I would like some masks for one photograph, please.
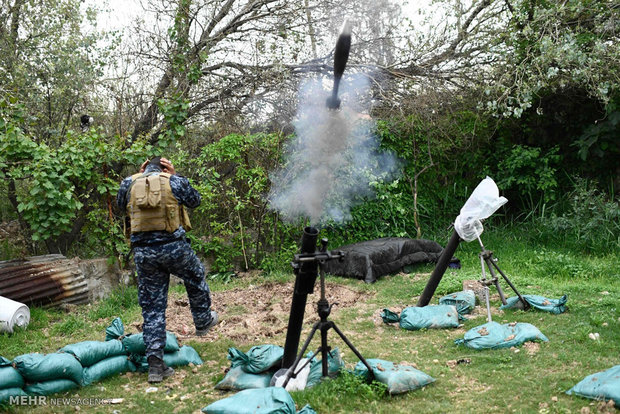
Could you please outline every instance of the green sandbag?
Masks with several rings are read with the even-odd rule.
[[[328,377],[336,377],[340,371],[344,367],[344,363],[339,352],[339,348],[333,348],[328,354]],[[322,377],[322,360],[314,358],[310,364],[310,371],[306,383],[306,389],[319,383]]]
[[[101,341],[84,341],[68,345],[60,349],[58,352],[63,352],[71,354],[76,357],[83,367],[89,367],[107,358],[126,354],[125,350],[121,341],[114,339],[115,340]]]
[[[114,339],[121,339],[124,335],[124,326],[121,319],[117,316],[112,322],[106,329],[106,333],[105,340],[108,341]]]
[[[384,309],[381,315],[384,323],[392,323],[399,322],[400,327],[407,330],[416,330],[432,328],[454,328],[459,326],[459,315],[455,306],[449,305],[430,305],[422,307],[407,307],[401,312],[400,316],[388,309]]]
[[[20,373],[13,367],[11,361],[5,358],[0,357],[0,390],[4,389],[13,388],[23,388],[24,384],[24,379]]]
[[[296,414],[295,404],[289,393],[283,387],[270,387],[268,388],[243,390],[227,398],[217,401],[202,409],[202,412],[209,414]]]
[[[392,362],[379,359],[368,359],[366,360],[371,367],[375,380],[387,385],[389,394],[399,394],[418,389],[423,387],[435,381],[435,379],[423,372],[407,365],[394,365]],[[371,379],[367,368],[360,360],[354,370],[354,374],[362,376],[367,380]]]
[[[146,350],[146,346],[143,337],[143,333],[134,334],[128,335],[122,338],[122,342],[127,352],[133,354],[145,354]],[[166,341],[164,349],[164,352],[177,352],[180,348],[176,336],[171,332],[166,331]]]
[[[203,362],[196,350],[192,347],[187,345],[183,345],[177,352],[165,353],[164,358],[165,363],[169,366],[182,366],[191,364],[198,365],[202,365]]]
[[[47,381],[39,382],[27,385],[24,389],[25,392],[30,395],[37,395],[44,396],[52,394],[57,393],[68,391],[79,387],[79,385],[73,381],[68,379],[57,379]]]
[[[570,395],[574,394],[583,397],[598,400],[613,400],[617,408],[620,407],[620,365],[617,365],[607,370],[590,375],[585,378],[565,393]]]
[[[534,308],[555,314],[559,314],[564,312],[568,309],[566,305],[567,299],[567,295],[563,295],[560,299],[549,299],[545,297],[537,295],[522,295],[526,302],[527,302]],[[514,296],[506,299],[506,305],[502,305],[499,309],[509,309],[520,308],[521,304],[518,296]]]
[[[275,345],[262,345],[252,347],[246,354],[235,348],[229,348],[227,357],[231,362],[231,367],[241,366],[243,370],[249,373],[260,373],[266,371],[282,361],[284,350],[282,347]]]
[[[222,380],[216,384],[215,388],[219,390],[236,390],[236,391],[248,389],[261,388],[265,388],[269,387],[272,378],[275,372],[268,371],[256,374],[245,372],[240,365],[230,369]]]
[[[137,367],[129,360],[128,355],[121,355],[119,356],[114,356],[103,360],[89,367],[84,368],[82,385],[86,386],[99,381],[110,376],[121,374],[128,371],[135,372]]]
[[[496,322],[489,322],[485,324],[471,329],[465,334],[463,339],[456,340],[455,344],[460,345],[464,345],[472,349],[493,349],[508,348],[514,346],[518,346],[528,341],[542,341],[547,342],[548,338],[539,331],[535,326],[528,323],[511,323],[502,325]]]
[[[443,297],[439,299],[439,304],[444,305],[452,305],[456,307],[460,319],[466,319],[464,315],[471,313],[475,307],[476,299],[475,294],[473,290],[466,290],[458,292],[452,293]]]
[[[189,365],[191,363],[195,365],[202,365],[203,361],[193,347],[184,344],[177,352],[164,353],[163,359],[166,364],[167,365],[172,367]],[[148,370],[148,363],[145,355],[137,355],[135,354],[131,356],[133,361],[136,365],[139,372],[144,372]]]
[[[27,397],[28,395],[22,388],[18,388],[16,387],[14,388],[10,388],[0,389],[0,404],[7,403],[11,402],[10,401],[11,397]]]
[[[61,379],[69,379],[79,384],[82,380],[83,372],[83,367],[73,355],[65,353],[54,353],[45,355],[37,353],[31,353],[18,356],[13,361],[15,367],[21,374],[27,382],[40,382]]]

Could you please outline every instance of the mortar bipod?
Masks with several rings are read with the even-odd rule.
[[[307,338],[293,363],[286,371],[283,375],[285,376],[282,387],[286,388],[289,381],[297,375],[314,356],[321,354],[322,360],[322,377],[328,377],[328,362],[329,354],[332,348],[328,344],[327,333],[332,328],[349,348],[368,369],[368,375],[370,380],[374,380],[374,374],[371,366],[334,322],[328,319],[334,304],[330,304],[326,297],[325,274],[324,265],[327,260],[344,258],[344,253],[340,251],[335,252],[331,252],[327,250],[328,239],[322,239],[320,252],[312,255],[296,255],[295,262],[314,261],[318,262],[319,266],[320,288],[320,298],[317,302],[317,310],[320,320],[314,324]],[[308,360],[302,367],[298,367],[312,339],[318,330],[320,334],[321,344]],[[274,377],[278,375],[277,372]]]
[[[485,302],[487,310],[487,316],[488,322],[492,321],[490,309],[489,288],[490,285],[495,285],[503,305],[506,305],[507,303],[504,293],[499,283],[495,270],[497,270],[510,287],[515,293],[518,296],[524,310],[528,309],[530,306],[528,302],[522,296],[514,285],[499,267],[497,263],[498,259],[493,256],[493,252],[486,249],[479,236],[478,238],[481,248],[480,258],[482,271],[482,278],[477,282],[481,283],[484,287]],[[487,280],[485,266],[488,268],[491,278]]]

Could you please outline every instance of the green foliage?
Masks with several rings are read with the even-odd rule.
[[[568,204],[565,211],[555,212],[547,219],[542,219],[537,222],[540,236],[554,240],[561,240],[566,244],[575,246],[586,251],[597,252],[610,252],[617,251],[620,247],[620,205],[617,201],[609,200],[607,196],[598,190],[595,183],[582,178],[576,178],[574,182],[574,190],[569,193],[567,199]]]
[[[287,272],[291,272],[291,258],[300,251],[297,243],[293,240],[289,240],[290,243],[279,246],[275,251],[266,253],[261,262],[259,268],[269,273],[278,272],[278,271]]]
[[[157,146],[163,150],[174,144],[186,134],[186,129],[185,122],[188,116],[189,101],[179,95],[178,95],[168,99],[159,98],[158,102],[159,110],[163,115],[165,122],[165,127],[158,140]]]
[[[497,52],[506,63],[495,67],[496,82],[486,90],[487,97],[483,107],[499,115],[519,118],[523,112],[534,105],[537,97],[544,94],[574,90],[583,90],[590,96],[607,105],[620,88],[620,48],[617,31],[607,29],[617,25],[617,14],[607,1],[576,0],[565,2],[538,2],[530,0],[514,2],[515,9],[511,16],[509,28],[502,34]]]
[[[228,271],[224,272],[219,272],[209,273],[206,278],[210,281],[217,281],[221,283],[226,284],[230,283],[236,275],[236,273],[231,271]]]
[[[115,289],[104,299],[98,302],[88,313],[88,319],[91,321],[96,321],[102,319],[109,319],[128,314],[130,311],[135,312],[139,310],[137,287],[133,286],[120,286]]]
[[[118,182],[108,176],[108,166],[118,162],[135,163],[142,158],[149,147],[138,141],[132,149],[125,149],[122,140],[112,140],[98,130],[92,129],[83,133],[67,132],[64,141],[58,147],[52,147],[43,142],[38,142],[23,132],[23,109],[21,105],[4,100],[0,105],[0,165],[3,177],[13,186],[15,207],[21,220],[28,224],[31,240],[44,242],[64,251],[70,247],[59,242],[68,234],[76,231],[74,227],[77,220],[96,210],[101,213],[108,211],[118,188]],[[107,225],[102,225],[100,217],[90,214],[91,229],[99,236],[98,242],[109,241],[104,246],[110,245],[120,249],[120,229],[111,216]],[[110,249],[104,253],[117,253],[117,249]]]
[[[545,249],[533,252],[524,262],[524,265],[531,269],[531,273],[539,277],[561,279],[559,278],[582,279],[591,279],[599,277],[607,269],[595,266],[583,260],[575,258],[574,255],[553,250]]]
[[[544,153],[541,148],[518,145],[510,150],[498,164],[495,177],[498,187],[505,191],[512,190],[520,197],[525,208],[534,211],[540,203],[547,202],[556,198],[556,192],[558,185],[556,178],[557,172],[557,166],[561,159],[557,146]]]
[[[280,144],[283,138],[280,134],[257,134],[249,135],[231,134],[203,147],[197,157],[189,157],[181,149],[174,158],[182,161],[196,179],[195,186],[202,196],[202,204],[194,211],[195,228],[201,229],[191,236],[195,247],[212,261],[211,271],[216,272],[227,272],[236,267],[245,267],[246,261],[250,267],[259,267],[266,252],[271,251],[280,238],[279,229],[282,225],[274,214],[268,210],[265,196],[269,189],[269,172],[273,170],[279,157]]]
[[[330,397],[336,399],[344,395],[354,395],[358,399],[358,403],[365,402],[367,403],[375,401],[380,401],[386,398],[387,390],[387,386],[377,381],[367,382],[360,376],[356,375],[349,371],[343,370],[336,379],[326,380],[322,381],[317,385],[304,392],[293,392],[292,395],[297,401],[297,396],[303,396],[315,410],[324,411],[327,407],[324,408],[317,397],[321,396],[320,401]]]
[[[96,22],[96,7],[85,7],[80,0],[32,1],[4,2],[0,7],[4,27],[9,29],[0,31],[0,85],[3,95],[9,93],[17,98],[29,110],[28,132],[38,138],[37,142],[44,141],[51,146],[60,144],[69,125],[80,125],[76,120],[87,105],[91,111],[98,92],[94,86],[101,75],[110,55],[116,44],[114,36],[99,30],[90,30]]]
[[[65,316],[61,322],[54,324],[50,330],[50,334],[57,336],[71,337],[79,331],[84,329],[88,327],[88,322],[83,319],[82,315],[71,314]]]
[[[578,156],[583,160],[590,159],[590,162],[594,162],[606,158],[616,159],[620,153],[620,146],[618,143],[618,136],[620,136],[620,110],[617,109],[615,104],[609,104],[607,117],[603,120],[587,126],[582,134],[572,145],[578,148]]]

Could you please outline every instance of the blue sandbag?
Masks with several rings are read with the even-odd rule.
[[[209,414],[296,414],[295,404],[289,393],[283,387],[269,387],[267,388],[243,390],[227,398],[219,400],[202,409],[202,412]]]
[[[0,357],[0,390],[12,388],[23,388],[25,381],[21,374],[12,366],[11,361],[5,358]]]
[[[67,391],[80,387],[78,386],[80,385],[69,379],[57,379],[47,381],[39,382],[27,385],[24,389],[25,392],[30,395],[35,395],[44,396]]]
[[[176,366],[182,366],[191,364],[198,365],[202,365],[203,362],[196,350],[192,347],[188,345],[183,345],[178,351],[174,352],[164,353],[164,362],[169,366],[175,367]]]
[[[114,339],[113,340],[103,341],[85,341],[67,345],[59,350],[58,352],[63,352],[71,354],[76,357],[83,367],[89,367],[105,359],[116,356],[127,354],[121,341]]]
[[[15,367],[21,374],[27,382],[41,382],[60,379],[69,379],[76,383],[81,383],[83,374],[83,368],[79,361],[71,354],[63,353],[54,353],[45,355],[37,353],[31,353],[18,356],[13,361]]]
[[[179,351],[164,353],[163,358],[164,362],[170,367],[183,366],[191,364],[197,365],[201,365],[204,363],[195,349],[189,345],[185,345],[180,347]],[[138,371],[143,372],[148,371],[148,363],[145,355],[132,354],[132,359],[136,366]]]
[[[137,367],[129,360],[127,355],[120,355],[107,358],[91,366],[84,369],[82,385],[86,386],[99,381],[110,376],[117,375],[130,371],[135,372]]]
[[[337,347],[336,347],[328,353],[328,377],[336,377],[340,371],[344,367],[344,363]],[[310,366],[310,371],[307,378],[306,384],[306,388],[309,388],[319,383],[322,377],[322,360],[315,358],[312,359]],[[309,357],[309,353],[307,357]]]
[[[460,345],[464,345],[472,349],[493,349],[508,348],[514,346],[518,346],[527,341],[542,341],[547,342],[548,338],[544,335],[535,326],[528,323],[511,323],[502,325],[496,322],[489,322],[485,324],[471,329],[465,334],[463,339],[456,340],[455,344]]]
[[[473,290],[466,290],[458,292],[452,293],[443,297],[439,299],[439,304],[444,305],[452,305],[456,307],[460,319],[466,319],[464,315],[471,313],[475,307],[476,299],[475,294]]]
[[[454,328],[459,326],[459,315],[455,306],[449,305],[430,305],[422,307],[407,307],[401,312],[400,316],[388,309],[384,309],[381,315],[384,323],[390,323],[399,322],[400,327],[407,330],[416,330],[430,328]]]
[[[124,326],[120,317],[116,317],[111,323],[105,330],[106,334],[105,339],[107,341],[114,339],[121,339],[124,335]]]
[[[613,400],[617,408],[620,407],[620,365],[617,365],[607,370],[590,375],[585,378],[565,393],[570,395],[574,394],[583,397],[598,400]]]
[[[522,295],[526,302],[527,302],[534,308],[556,314],[564,313],[567,309],[566,303],[567,301],[567,295],[563,295],[560,299],[549,299],[545,297],[536,295]],[[507,304],[500,307],[500,309],[509,309],[518,308],[521,306],[520,301],[518,296],[514,296],[506,299]]]
[[[11,396],[12,397],[27,397],[28,395],[22,388],[18,388],[17,387],[13,388],[8,388],[0,389],[0,404],[6,403],[10,403]]]
[[[435,381],[436,380],[425,373],[407,365],[394,365],[392,362],[379,359],[368,359],[366,360],[371,367],[376,381],[386,384],[390,394],[398,394],[403,393],[421,388]],[[354,374],[362,376],[367,380],[371,379],[367,368],[360,360],[355,367]]]
[[[281,362],[283,356],[284,350],[282,347],[275,345],[262,345],[252,347],[246,354],[235,348],[229,348],[227,357],[231,362],[231,367],[241,366],[243,370],[249,373],[260,373],[268,370]]]
[[[268,371],[256,374],[245,372],[240,365],[230,369],[222,380],[215,385],[215,388],[219,390],[234,390],[238,391],[247,389],[262,388],[267,388],[270,386],[270,382],[274,374],[272,371]]]
[[[143,337],[143,333],[125,335],[124,330],[124,326],[121,319],[117,316],[106,330],[106,341],[117,339],[121,340],[126,352],[132,354],[145,354],[146,348]],[[174,352],[179,351],[180,347],[176,337],[172,332],[166,331],[166,341],[164,349],[164,352]]]

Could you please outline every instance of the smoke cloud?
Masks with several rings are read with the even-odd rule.
[[[272,188],[269,198],[271,208],[279,211],[286,221],[308,218],[313,226],[333,221],[341,223],[351,218],[351,207],[374,195],[372,184],[393,178],[399,168],[399,162],[393,153],[380,150],[378,137],[374,134],[375,124],[367,114],[370,103],[368,79],[361,75],[350,75],[340,85],[341,111],[328,110],[326,106],[327,88],[331,86],[331,81],[325,78],[308,80],[299,87],[299,105],[295,123],[296,134],[284,150],[284,164],[272,176]]]

